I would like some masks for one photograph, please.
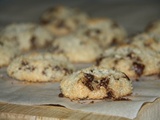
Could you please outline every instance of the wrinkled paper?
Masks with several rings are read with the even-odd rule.
[[[19,81],[13,79],[8,77],[6,74],[5,69],[1,69],[0,72],[0,102],[19,104],[26,105],[35,105],[58,104],[74,110],[80,110],[84,112],[88,112],[99,113],[99,114],[117,116],[124,117],[132,119],[136,117],[138,112],[144,103],[149,102],[153,102],[156,98],[160,97],[160,80],[151,80],[147,79],[147,80],[134,81],[133,84],[134,89],[132,95],[125,98],[130,99],[126,101],[120,100],[122,101],[105,100],[89,101],[72,101],[67,98],[62,98],[58,96],[60,92],[60,90],[59,83],[31,83]]]

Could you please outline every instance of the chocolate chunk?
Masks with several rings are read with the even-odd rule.
[[[141,59],[137,56],[136,55],[134,52],[129,52],[131,53],[127,54],[127,58],[128,57],[131,59],[133,59],[137,61],[141,61]]]
[[[114,98],[114,95],[112,91],[109,91],[107,94],[107,98],[112,99],[110,98]]]
[[[85,80],[82,82],[85,86],[87,86],[89,90],[93,91],[94,89],[94,87],[92,85],[92,81],[94,80],[94,76],[92,74],[84,73]]]
[[[140,63],[134,62],[133,63],[133,69],[138,76],[141,76],[143,73],[145,67],[146,66]]]
[[[85,33],[86,36],[91,37],[92,37],[92,33],[95,33],[97,35],[101,33],[101,30],[97,29],[88,29]]]
[[[124,72],[123,75],[124,73],[124,78],[127,78],[128,81],[130,81],[130,79]]]
[[[113,38],[110,44],[110,46],[115,46],[117,43],[117,39],[115,38]]]
[[[66,27],[65,22],[64,20],[59,20],[56,25],[57,28],[65,28]]]
[[[1,41],[0,40],[0,45],[3,46],[5,44]]]
[[[96,34],[100,34],[102,32],[98,29],[96,29],[94,30]]]
[[[154,26],[154,24],[153,23],[149,23],[147,27],[145,29],[146,32],[149,32]]]
[[[62,69],[60,67],[56,65],[53,69],[57,71],[58,71]]]
[[[95,102],[93,101],[89,102],[92,104]]]
[[[63,70],[64,70],[66,74],[71,74],[73,71],[66,68],[63,68]]]
[[[37,47],[36,42],[36,37],[34,36],[33,35],[31,39],[30,40],[32,48],[31,46],[32,50],[33,49]]]
[[[46,71],[44,69],[42,72],[43,75],[46,75]]]
[[[64,97],[63,93],[61,93],[57,96],[61,97]]]
[[[25,66],[29,64],[27,61],[23,61],[22,60],[21,65]]]
[[[108,78],[102,78],[104,79],[100,80],[100,84],[98,85],[105,87],[107,89],[108,88],[109,80]]]
[[[50,20],[45,19],[41,19],[40,23],[44,25],[48,24],[49,22],[50,24]]]
[[[91,83],[92,82],[84,81],[86,82],[81,82],[86,86],[87,86],[89,90],[93,91],[94,89]]]
[[[35,69],[35,67],[33,66],[29,69],[32,71],[36,70]]]
[[[84,77],[88,80],[86,81],[92,82],[94,79],[94,75],[86,73],[84,73]]]
[[[119,99],[114,99],[114,101],[131,101],[131,99],[127,98],[117,98]]]
[[[102,57],[97,58],[96,61],[96,66],[99,66],[101,61],[106,57],[100,56]]]

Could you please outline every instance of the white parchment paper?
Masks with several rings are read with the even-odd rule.
[[[132,95],[128,97],[127,98],[131,99],[128,101],[118,101],[106,100],[94,101],[94,103],[90,103],[90,101],[70,101],[70,100],[66,98],[62,98],[58,97],[60,91],[59,87],[59,83],[29,83],[15,80],[10,78],[6,76],[5,69],[1,69],[0,72],[0,102],[4,102],[17,104],[28,105],[32,105],[53,104],[58,104],[66,107],[71,109],[84,111],[85,112],[92,112],[107,115],[119,116],[128,118],[132,119],[136,117],[138,112],[143,104],[147,102],[153,102],[156,98],[160,97],[160,80],[141,80],[137,82],[133,82],[134,90]]]

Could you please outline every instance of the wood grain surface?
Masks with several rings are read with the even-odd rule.
[[[116,116],[102,115],[91,113],[86,113],[65,108],[66,107],[56,106],[33,106],[19,105],[3,103],[0,103],[0,120],[6,119],[15,120],[67,120],[65,119],[74,120],[131,120],[126,118]],[[159,110],[160,112],[160,98],[151,103],[146,103],[140,110],[137,116],[134,120],[158,120],[158,118],[160,118]]]

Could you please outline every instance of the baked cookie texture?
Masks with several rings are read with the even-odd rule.
[[[159,34],[147,33],[142,33],[138,34],[133,37],[129,40],[128,39],[129,44],[139,46],[140,47],[144,47],[149,48],[158,52],[160,52],[160,34],[158,35]]]
[[[132,93],[132,84],[130,79],[124,73],[117,71],[113,70],[109,70],[105,68],[95,67],[91,67],[89,68],[83,69],[72,74],[63,79],[60,84],[61,91],[64,96],[67,97],[72,100],[87,99],[102,99],[106,98],[115,99],[121,98],[128,95]]]
[[[76,8],[74,8],[63,6],[55,6],[51,8],[50,8],[43,13],[41,17],[41,23],[52,33],[57,36],[61,36],[66,35],[73,32],[74,31],[82,25],[83,25],[87,22],[85,21],[90,17],[87,14],[81,11]]]
[[[8,67],[7,70],[8,75],[13,78],[24,81],[37,82],[46,82],[53,81],[51,82],[61,81],[62,78],[67,75],[72,73],[74,69],[73,65],[69,62],[67,58],[62,55],[59,54],[59,55],[48,53],[28,53],[30,54],[23,55],[13,60]]]
[[[145,30],[147,33],[151,33],[160,35],[160,20],[155,20],[157,21],[154,21],[150,23],[146,26]]]
[[[160,70],[160,54],[150,49],[138,47],[139,46],[124,45],[123,46],[110,48],[111,49],[106,49],[104,53],[97,59],[96,65],[110,69],[115,69],[123,72],[129,77],[135,79],[139,78],[141,76],[146,76],[150,75],[159,74]]]
[[[12,41],[14,42],[9,42],[7,38],[3,38],[3,40],[1,39],[1,35],[0,37],[0,57],[1,55],[0,63],[0,67],[8,66],[8,65],[12,60],[14,58],[18,55],[20,54],[20,53],[16,47],[14,46],[16,46],[16,42]]]
[[[47,45],[53,41],[53,36],[45,29],[39,25],[32,23],[14,23],[16,24],[11,24],[7,26],[0,31],[0,36],[1,34],[2,38],[7,38],[11,41],[17,41],[17,43],[16,47],[17,47],[22,51],[27,51],[32,49],[39,48],[43,47]]]
[[[73,35],[67,35],[69,36],[61,37],[60,37],[54,40],[52,46],[53,44],[53,52],[58,53],[64,54],[64,55],[68,57],[71,62],[78,63],[87,63],[95,61],[100,54],[101,54],[102,50],[98,44],[97,44],[93,41],[82,40],[84,39],[82,38],[77,37],[79,36]]]
[[[94,41],[98,44],[103,48],[107,48],[107,47],[123,43],[125,38],[126,38],[126,34],[127,36],[125,29],[117,23],[112,20],[111,20],[107,18],[93,18],[88,20],[85,27],[81,27],[81,29],[78,29],[76,33],[77,34],[81,37],[86,37],[84,38],[88,40],[92,40]]]

